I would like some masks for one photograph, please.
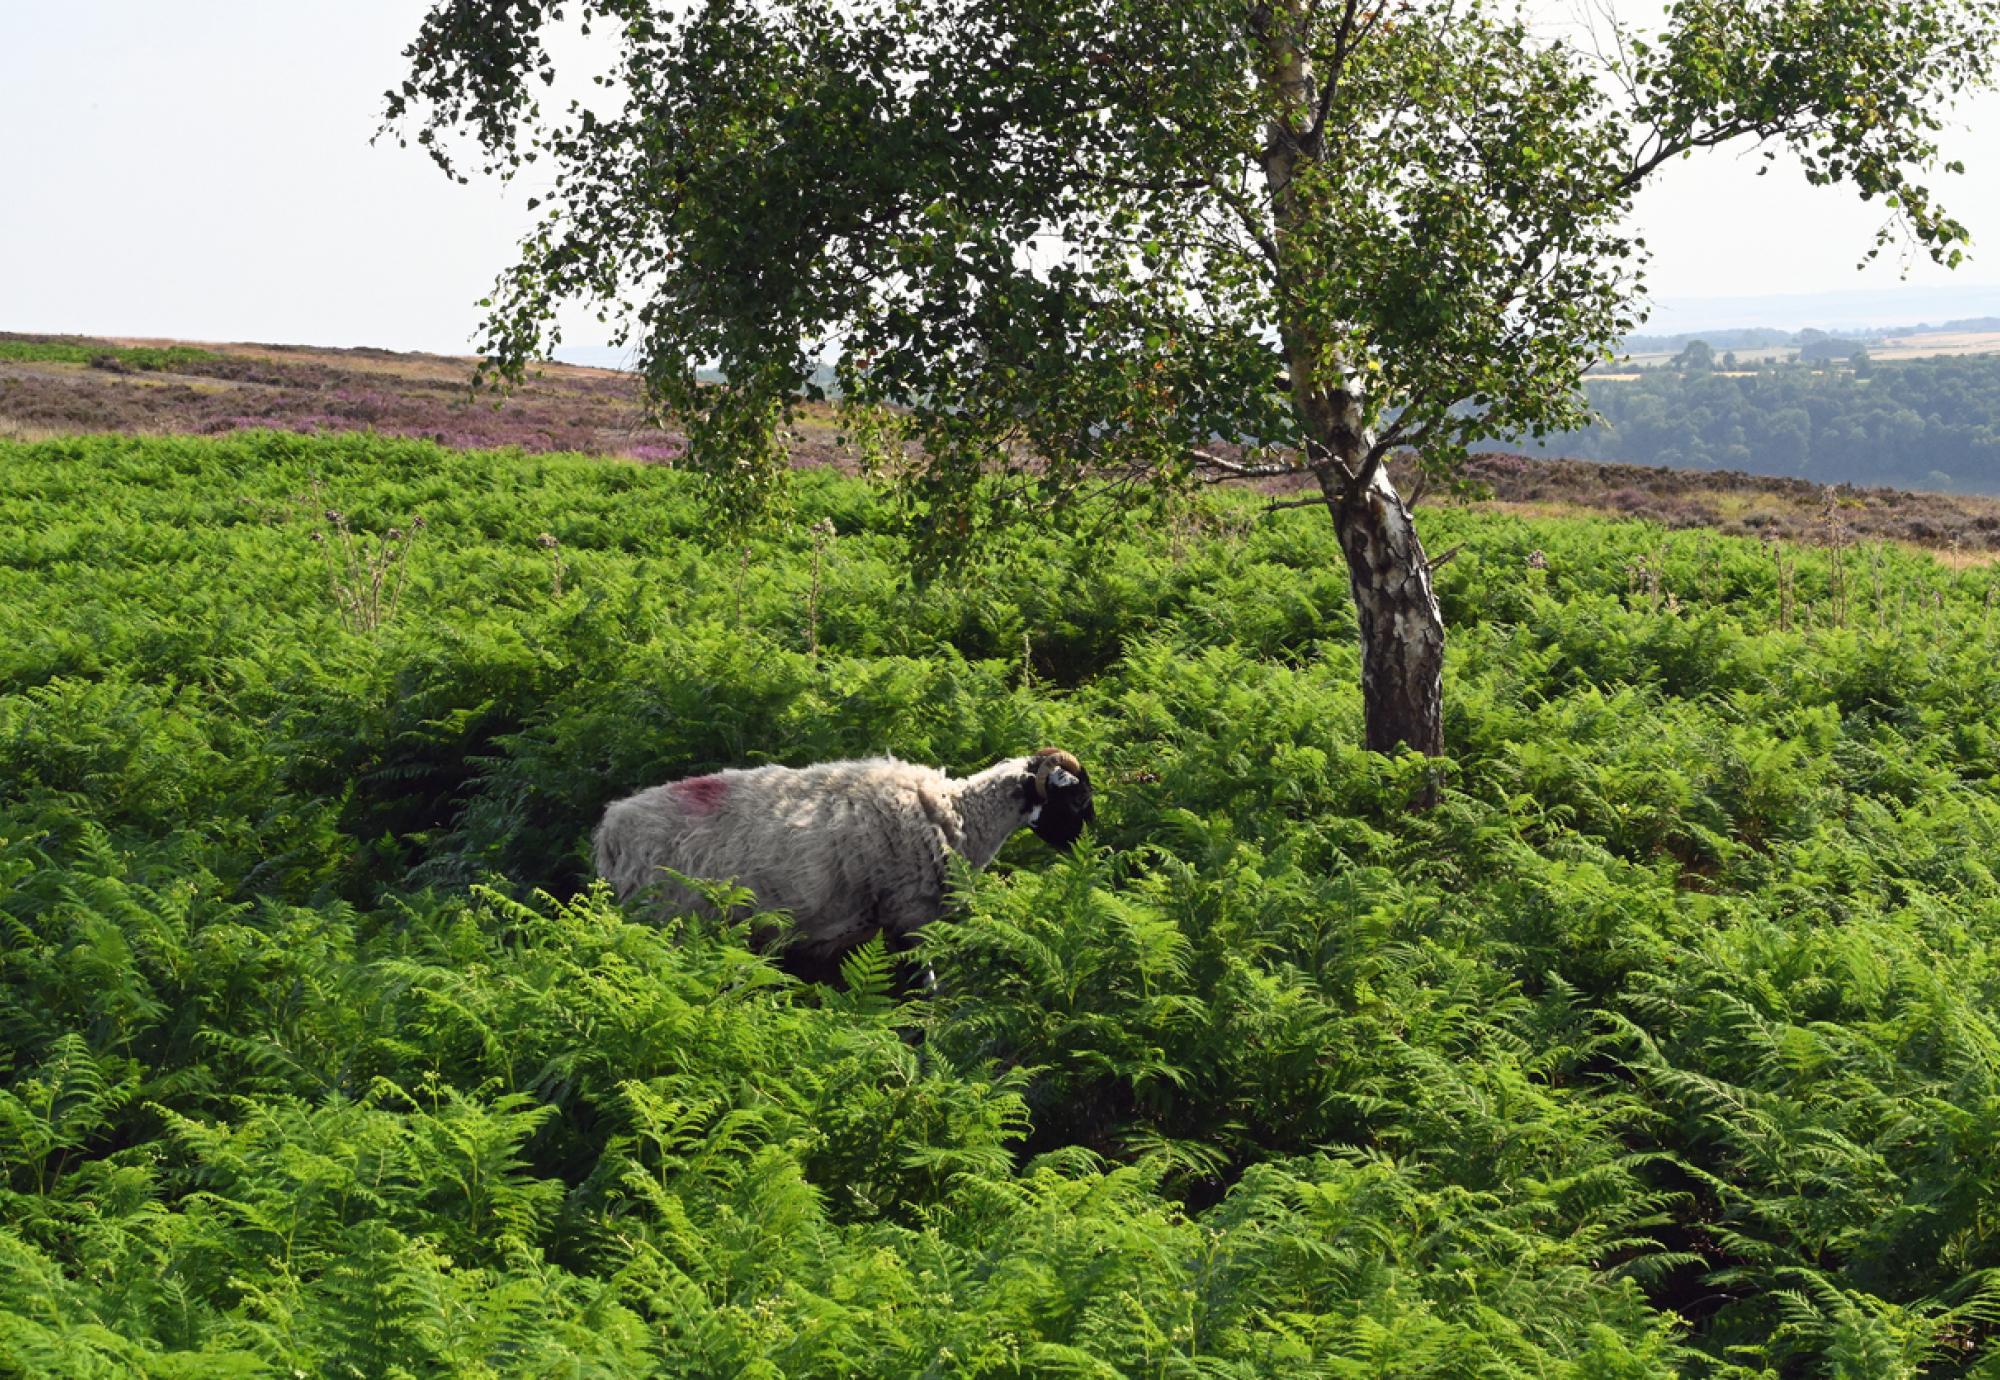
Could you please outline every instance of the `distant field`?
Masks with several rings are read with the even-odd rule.
[[[1746,347],[1716,351],[1718,358],[1725,353],[1733,354],[1738,361],[1745,364],[1782,361],[1797,353],[1797,346],[1782,345],[1778,346]],[[1667,364],[1676,357],[1676,351],[1650,351],[1621,356],[1622,361],[1631,365],[1650,368]],[[1593,377],[1607,378],[1613,375],[1597,374]]]
[[[1904,359],[1934,356],[2000,353],[2000,332],[1928,332],[1889,338],[1880,348],[1871,345],[1870,354],[1877,359]]]
[[[1868,353],[1875,360],[1901,360],[1927,358],[1942,355],[1975,355],[2000,353],[2000,332],[1963,331],[1910,333],[1867,342]],[[1727,351],[1743,364],[1783,361],[1797,355],[1799,347],[1794,344],[1752,347],[1737,347]],[[1668,363],[1675,357],[1675,351],[1647,351],[1621,356],[1623,361],[1635,366],[1654,367]],[[1717,349],[1718,358],[1726,351]],[[1615,376],[1599,374],[1600,379]]]

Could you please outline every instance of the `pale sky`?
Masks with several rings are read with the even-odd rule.
[[[402,52],[426,7],[416,0],[0,0],[0,330],[467,351],[484,295],[527,222],[527,187],[449,183],[417,149],[370,143],[384,90],[404,75]],[[2000,312],[2000,98],[1989,93],[1961,110],[1947,150],[1969,164],[1969,176],[1938,180],[1945,204],[1974,231],[1974,261],[1953,275],[1919,261],[1903,289],[1891,262],[1853,271],[1883,213],[1842,189],[1812,189],[1782,167],[1759,179],[1760,159],[1726,151],[1678,165],[1641,196],[1636,216],[1655,253],[1648,282],[1660,307],[1650,330],[1751,323],[1752,304],[1700,300],[1832,292],[1868,294],[1838,322],[1813,319],[1824,304],[1798,306],[1807,318],[1767,324],[1841,324],[1873,314],[1881,325],[1910,320]],[[601,344],[603,329],[579,313],[565,337],[573,347]]]

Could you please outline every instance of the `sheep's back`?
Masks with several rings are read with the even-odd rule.
[[[881,925],[904,929],[933,917],[942,900],[945,849],[957,846],[956,818],[942,772],[885,758],[792,768],[772,767],[728,771],[654,787],[611,805],[597,834],[598,868],[624,899],[659,881],[662,866],[692,877],[739,883],[753,892],[761,909],[791,911],[800,938],[814,946],[843,944]],[[692,906],[699,899],[669,885],[663,896],[670,908]]]

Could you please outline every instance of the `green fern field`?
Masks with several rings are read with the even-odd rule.
[[[619,461],[449,451],[373,436],[0,442],[0,1376],[2000,1376],[2000,580],[1894,550],[1778,547],[1650,526],[1425,511],[1448,622],[1450,786],[1436,811],[1406,813],[1422,767],[1362,754],[1352,605],[1324,514],[1262,514],[1254,496],[1042,524],[988,560],[930,584],[911,583],[888,497],[856,480],[802,474],[792,521],[747,545],[712,535],[687,476]],[[629,916],[588,879],[586,836],[606,801],[679,774],[888,751],[962,772],[1047,742],[1076,751],[1098,785],[1098,829],[1070,856],[1022,834],[925,937],[937,994],[901,1002],[879,947],[854,956],[843,991],[797,983],[749,948],[745,927]]]

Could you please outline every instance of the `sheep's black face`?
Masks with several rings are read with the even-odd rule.
[[[1087,773],[1073,755],[1046,749],[1030,761],[1030,776],[1026,788],[1034,832],[1052,847],[1067,849],[1074,845],[1086,825],[1095,822],[1093,796]]]

